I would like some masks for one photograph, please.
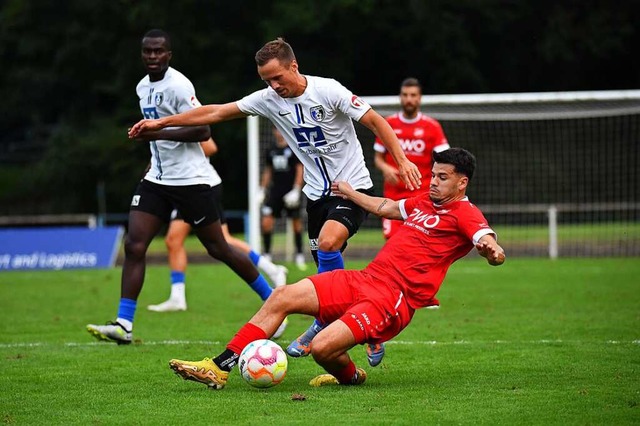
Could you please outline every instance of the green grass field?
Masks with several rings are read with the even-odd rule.
[[[630,222],[616,222],[601,224],[563,224],[558,227],[558,240],[560,244],[568,244],[589,246],[595,244],[609,244],[613,245],[625,243],[636,246],[640,240],[640,223]],[[534,246],[547,247],[549,238],[549,230],[547,226],[540,225],[512,226],[499,225],[494,227],[499,236],[500,243],[508,250],[511,246]],[[349,242],[349,247],[364,248],[379,248],[385,241],[379,228],[362,228]],[[190,236],[184,244],[189,252],[200,252],[204,251],[196,237]],[[166,254],[166,248],[162,238],[156,238],[148,249],[152,253]],[[285,234],[274,234],[274,247],[285,247]],[[243,235],[237,234],[237,238],[244,239]]]
[[[86,323],[112,320],[118,306],[120,270],[0,273],[0,421],[9,424],[235,424],[350,424],[640,424],[640,262],[636,259],[563,259],[558,261],[509,259],[503,267],[491,268],[480,259],[458,261],[451,269],[439,295],[443,307],[438,311],[418,311],[411,326],[390,343],[382,366],[369,368],[361,346],[350,352],[357,363],[369,372],[369,380],[361,387],[310,388],[307,381],[323,371],[310,359],[290,359],[287,377],[281,385],[265,391],[248,387],[234,370],[226,389],[212,392],[204,386],[177,378],[166,365],[170,358],[198,359],[219,353],[229,339],[260,305],[258,298],[223,265],[191,265],[188,274],[189,311],[178,313],[151,313],[145,306],[165,299],[169,291],[167,266],[150,266],[147,271],[147,281],[139,301],[133,345],[123,347],[94,341],[84,328]],[[311,322],[308,317],[294,316],[282,340],[284,346]],[[307,400],[294,402],[291,396],[302,393]],[[360,268],[364,262],[348,262],[348,268]],[[293,271],[290,282],[303,275]]]

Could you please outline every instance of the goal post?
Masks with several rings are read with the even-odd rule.
[[[474,153],[478,160],[477,170],[467,192],[471,200],[483,210],[510,254],[517,256],[575,257],[590,256],[640,256],[640,90],[604,91],[444,95],[422,95],[422,112],[436,119],[441,123],[451,146],[460,146]],[[260,211],[253,198],[264,160],[260,158],[270,137],[270,123],[265,119],[249,118],[248,125],[253,139],[249,138],[249,216],[258,223]],[[366,161],[374,182],[374,193],[382,193],[382,176],[374,166],[373,135],[368,129],[356,124]],[[384,117],[400,110],[398,95],[362,97]],[[370,216],[360,229],[380,229],[380,219]],[[259,248],[259,223],[250,237]]]

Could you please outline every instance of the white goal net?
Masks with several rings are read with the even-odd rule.
[[[582,257],[587,256],[640,256],[640,90],[624,91],[567,92],[423,96],[422,112],[440,121],[451,146],[464,147],[476,155],[478,162],[477,170],[468,190],[469,198],[481,208],[499,234],[500,242],[512,256]],[[265,119],[249,118],[249,181],[250,239],[253,246],[259,247],[259,208],[252,196],[256,191],[265,148],[271,141],[270,123]],[[358,133],[373,180],[376,194],[381,194],[382,177],[373,164],[373,136],[369,130],[357,124]],[[399,110],[398,96],[363,97],[382,115],[389,115]],[[363,228],[380,229],[380,220],[370,216]]]

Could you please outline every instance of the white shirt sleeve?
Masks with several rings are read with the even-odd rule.
[[[242,113],[249,115],[264,115],[264,103],[263,101],[266,89],[261,90],[257,91],[250,94],[235,103]]]
[[[327,86],[328,96],[334,101],[332,103],[336,108],[355,121],[359,121],[365,113],[371,109],[371,106],[364,101],[338,82],[334,80],[330,80],[333,83]]]

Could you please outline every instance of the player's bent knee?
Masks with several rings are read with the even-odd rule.
[[[311,347],[311,354],[313,358],[317,363],[322,364],[333,361],[338,354],[335,350],[333,346],[334,346],[330,339],[324,339],[320,336],[316,336],[312,342]]]
[[[128,240],[126,240],[124,245],[125,255],[131,258],[143,258],[146,253],[146,249],[147,245],[143,242]]]
[[[272,293],[267,300],[270,305],[271,309],[286,313],[286,314],[295,313],[297,309],[296,303],[297,301],[296,297],[288,286],[282,286],[274,289]]]
[[[318,242],[318,246],[319,250],[327,252],[332,251],[336,251],[341,249],[344,242],[342,239],[332,236],[328,237],[325,237]]]
[[[206,247],[208,254],[213,257],[224,262],[230,261],[233,255],[233,253],[229,246],[225,243],[226,244],[208,244]]]

